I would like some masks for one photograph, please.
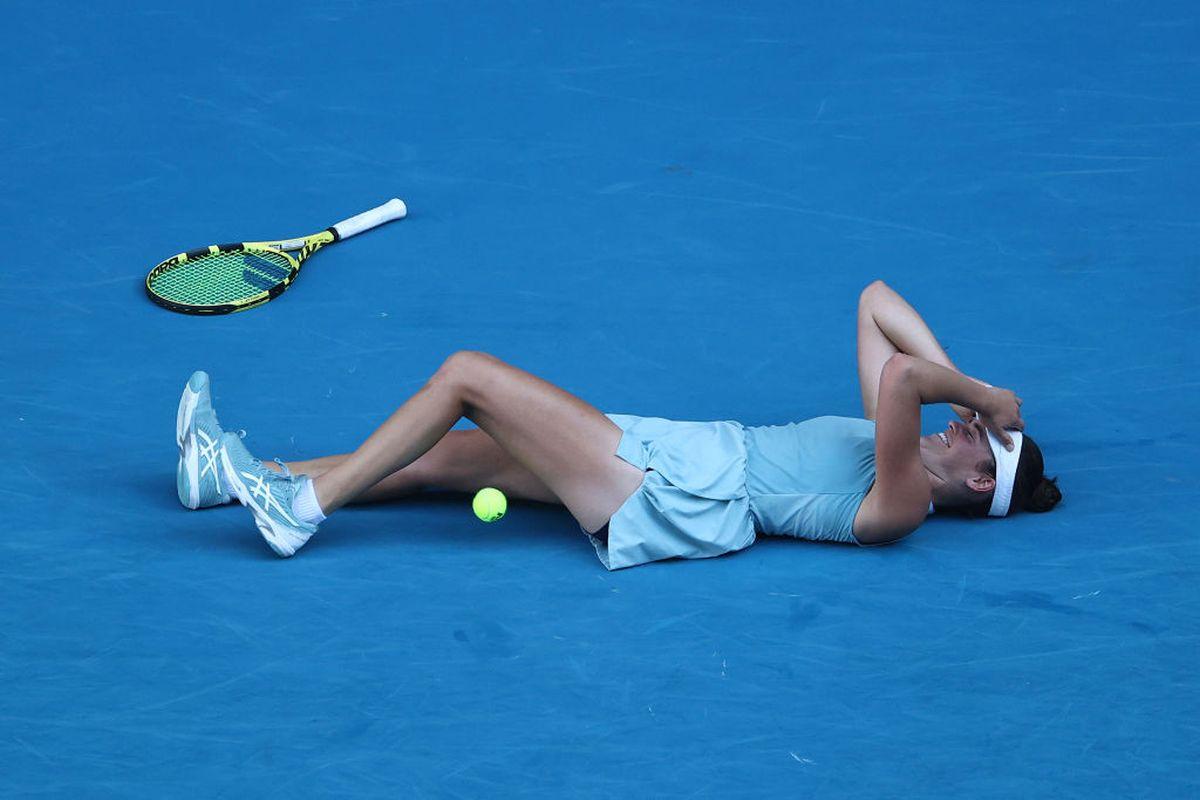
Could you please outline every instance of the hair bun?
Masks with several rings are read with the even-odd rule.
[[[1040,482],[1034,489],[1025,506],[1025,510],[1036,512],[1046,512],[1056,506],[1062,499],[1062,494],[1056,484],[1058,478],[1047,478],[1043,476]]]

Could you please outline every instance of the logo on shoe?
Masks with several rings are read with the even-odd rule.
[[[292,526],[299,527],[299,523],[291,516],[290,511],[275,498],[271,492],[269,483],[260,475],[243,471],[241,475],[253,483],[247,483],[247,489],[253,498],[260,500],[263,512],[269,514],[273,509]]]
[[[197,429],[196,433],[199,444],[198,456],[203,462],[198,475],[198,479],[203,479],[205,475],[212,472],[218,493],[221,489],[220,473],[217,461],[219,454],[219,441],[214,439],[202,430]]]

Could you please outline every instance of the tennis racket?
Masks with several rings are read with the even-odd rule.
[[[304,261],[320,248],[406,216],[407,210],[403,201],[394,198],[384,204],[336,224],[318,233],[293,239],[213,245],[178,254],[160,263],[151,270],[146,279],[146,290],[151,300],[163,307],[180,313],[206,315],[227,314],[252,308],[276,298],[294,281]]]

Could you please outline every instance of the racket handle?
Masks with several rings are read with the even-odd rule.
[[[404,218],[407,213],[406,204],[396,197],[384,204],[331,226],[340,239],[348,238],[391,221]]]

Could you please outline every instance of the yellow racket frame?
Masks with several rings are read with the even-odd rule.
[[[295,279],[303,262],[320,248],[394,220],[404,218],[408,212],[404,202],[396,197],[384,204],[338,223],[318,233],[288,239],[219,244],[180,253],[157,264],[148,274],[145,281],[146,293],[155,304],[176,312],[198,315],[213,315],[233,313],[250,309],[270,301],[287,289]],[[184,268],[187,263],[206,256],[230,252],[261,253],[284,256],[291,270],[282,281],[268,289],[239,300],[214,304],[185,304],[160,295],[152,288],[154,281],[168,271]]]

